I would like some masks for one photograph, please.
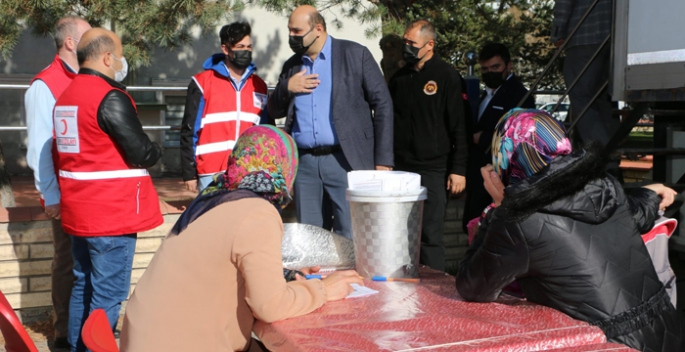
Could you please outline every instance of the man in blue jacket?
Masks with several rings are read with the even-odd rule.
[[[299,6],[290,16],[288,26],[290,35],[289,44],[295,54],[285,62],[275,90],[268,103],[269,117],[273,119],[286,116],[285,130],[292,135],[298,145],[300,158],[294,193],[299,222],[322,227],[329,227],[332,211],[333,219],[333,231],[351,239],[351,222],[349,206],[345,198],[345,191],[347,187],[347,172],[353,170],[391,170],[393,165],[393,112],[392,103],[386,84],[379,67],[368,49],[354,42],[336,39],[327,34],[325,20],[313,6]]]
[[[222,27],[220,33],[222,53],[216,54],[206,60],[203,66],[205,71],[194,76],[189,85],[181,133],[181,160],[182,176],[187,189],[194,192],[201,191],[210,184],[215,174],[225,172],[228,158],[240,134],[248,128],[258,124],[265,118],[267,94],[267,87],[263,80],[255,74],[256,68],[252,61],[251,26],[245,22],[236,22]]]

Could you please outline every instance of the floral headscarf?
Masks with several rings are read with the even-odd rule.
[[[495,171],[500,177],[505,185],[512,184],[537,173],[550,163],[556,156],[569,154],[572,150],[570,142],[566,135],[566,131],[562,123],[558,121],[543,111],[532,109],[513,109],[500,119],[495,129],[492,142],[492,164]]]
[[[215,175],[213,181],[188,207],[181,215],[172,229],[170,233],[178,235],[194,221],[206,212],[223,203],[246,198],[261,197],[272,203],[279,211],[287,206],[292,199],[290,194],[297,171],[298,163],[298,154],[296,145],[293,138],[274,126],[264,125],[247,128],[240,136],[228,160],[228,164],[226,173]]]
[[[298,155],[296,145],[292,138],[277,127],[266,125],[250,127],[242,133],[229,157],[226,173],[215,175],[213,181],[200,195],[210,194],[222,189],[234,190],[241,189],[249,190],[261,196],[281,208],[285,208],[292,199],[288,190],[292,189],[298,166]]]

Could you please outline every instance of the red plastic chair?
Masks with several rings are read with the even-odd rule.
[[[120,352],[105,311],[102,309],[95,309],[90,315],[85,322],[82,331],[82,338],[85,345],[91,352]]]
[[[1,331],[5,341],[5,348],[7,352],[38,352],[37,348],[22,325],[4,294],[0,290],[0,331]]]

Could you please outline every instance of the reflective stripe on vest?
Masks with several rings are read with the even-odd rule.
[[[218,152],[224,152],[233,149],[237,141],[231,140],[227,141],[219,142],[207,144],[199,145],[196,146],[196,155],[200,155]]]
[[[61,177],[79,180],[100,180],[105,179],[128,178],[148,176],[149,174],[146,169],[129,169],[127,170],[97,171],[91,172],[73,172],[69,171],[59,170],[59,176]]]
[[[224,122],[235,121],[239,120],[252,123],[256,125],[260,123],[260,116],[256,114],[251,113],[242,111],[238,113],[234,111],[233,112],[211,113],[204,116],[201,120],[201,128],[203,128],[208,124]]]

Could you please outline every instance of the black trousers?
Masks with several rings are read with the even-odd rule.
[[[582,118],[577,124],[576,128],[584,144],[591,140],[596,140],[606,145],[612,136],[620,126],[620,121],[612,117],[611,99],[606,88],[594,103],[590,107]],[[571,106],[571,112],[574,122],[580,113],[598,91],[601,86],[609,77],[610,57],[610,47],[605,47],[587,69],[569,95]],[[600,44],[574,46],[565,50],[566,56],[563,69],[564,81],[569,85],[580,75],[582,69],[592,57],[600,46]]]
[[[398,170],[421,174],[421,185],[427,189],[428,196],[424,203],[422,226],[420,258],[420,263],[428,266],[434,269],[444,271],[445,267],[444,226],[444,221],[447,199],[447,192],[446,188],[447,176],[447,168],[433,169],[414,170],[406,168],[398,168]]]

